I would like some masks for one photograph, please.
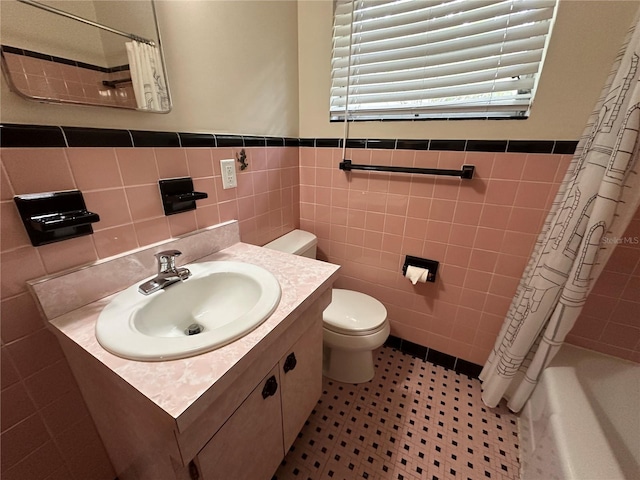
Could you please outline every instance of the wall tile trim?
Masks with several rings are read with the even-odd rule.
[[[579,141],[547,140],[476,140],[472,139],[464,140],[416,139],[347,139],[347,148],[362,149],[387,149],[412,150],[457,151],[508,153],[573,154]],[[300,147],[331,148],[341,148],[344,140],[337,138],[300,138]]]
[[[0,127],[0,145],[5,148],[35,148],[68,147],[63,131],[61,127],[55,126],[21,125],[3,124]]]
[[[35,58],[65,65],[69,65],[101,72],[104,73],[112,73],[124,71],[128,71],[130,68],[128,64],[121,65],[113,67],[103,67],[98,65],[77,61],[72,59],[45,54],[38,52],[20,48],[7,45],[1,45],[0,48],[2,52]]]
[[[385,343],[386,346],[399,350],[404,353],[443,367],[468,376],[470,378],[478,378],[483,367],[476,364],[436,350],[428,347],[423,346],[395,336],[390,335]]]
[[[69,147],[284,147],[341,148],[344,141],[339,138],[299,138],[217,134],[211,133],[167,132],[50,126],[10,124],[1,124],[0,129],[1,146],[8,148]],[[399,149],[482,152],[523,153],[574,154],[578,141],[547,140],[494,140],[388,139],[347,139],[347,148],[364,149]]]

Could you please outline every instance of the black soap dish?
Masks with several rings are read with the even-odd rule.
[[[197,209],[195,202],[197,200],[208,198],[208,194],[203,192],[195,192],[192,179],[188,177],[179,178],[160,180],[159,185],[162,197],[164,211],[166,216]]]
[[[100,218],[98,214],[88,211],[81,192],[76,190],[70,191],[41,193],[15,196],[14,200],[33,246],[39,246],[85,235],[89,235],[93,233],[92,223],[98,222]]]

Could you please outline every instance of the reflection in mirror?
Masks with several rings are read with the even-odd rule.
[[[153,0],[76,1],[72,0],[3,0],[1,21],[2,41],[2,69],[11,90],[24,97],[44,102],[82,104],[114,107],[161,113],[170,112],[171,106]]]

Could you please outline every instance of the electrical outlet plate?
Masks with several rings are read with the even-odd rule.
[[[237,187],[237,180],[235,166],[235,159],[226,159],[220,160],[222,179],[223,189],[228,189]]]

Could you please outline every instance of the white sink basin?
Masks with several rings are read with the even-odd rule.
[[[223,346],[243,336],[264,322],[277,308],[281,295],[280,285],[275,277],[263,268],[247,263],[219,261],[187,265],[193,276],[147,296],[138,292],[138,287],[144,280],[116,295],[100,314],[96,326],[96,336],[102,347],[114,354],[128,359],[148,361],[177,359],[192,356]],[[200,332],[194,334],[194,329],[188,330],[195,324]]]

